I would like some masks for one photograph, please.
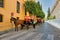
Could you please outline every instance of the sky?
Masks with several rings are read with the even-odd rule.
[[[52,6],[53,8],[54,0],[36,0],[38,1],[42,4],[42,8],[44,12],[46,15],[47,17],[47,13],[49,6],[51,10]]]

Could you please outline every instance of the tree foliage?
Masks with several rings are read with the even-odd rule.
[[[26,10],[27,11],[32,14],[34,14],[35,9],[34,5],[35,7],[35,2],[31,1],[26,1],[24,5]]]
[[[48,8],[48,17],[50,17],[50,8]]]
[[[37,3],[36,12],[36,16],[42,18],[46,17],[45,16],[44,12],[42,11],[42,7],[38,1]]]
[[[51,15],[50,12],[50,8],[48,8],[48,14],[47,19],[49,20]]]
[[[26,1],[24,5],[26,10],[27,11],[31,14],[33,14],[37,16],[37,17],[44,18],[45,16],[44,12],[42,11],[42,7],[39,2],[27,1]]]

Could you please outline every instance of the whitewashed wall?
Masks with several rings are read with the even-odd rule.
[[[58,18],[59,20],[60,16],[60,0],[59,2],[56,6],[56,7],[52,13],[51,14],[51,15],[55,15],[57,19]]]

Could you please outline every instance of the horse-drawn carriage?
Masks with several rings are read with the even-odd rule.
[[[15,25],[15,30],[18,29],[18,25],[21,25],[21,29],[23,29],[23,27],[27,27],[25,28],[29,29],[29,25],[32,25],[33,24],[33,20],[32,19],[30,20],[19,20],[18,16],[17,18],[12,17],[10,20],[11,21],[13,21]]]

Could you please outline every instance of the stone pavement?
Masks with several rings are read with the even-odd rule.
[[[46,38],[45,36],[47,36],[43,33],[36,32],[35,30],[31,30],[33,31],[29,30],[31,31],[24,30],[26,31],[13,32],[5,34],[1,36],[0,35],[0,40],[54,40],[54,35],[50,34],[49,33]],[[5,36],[4,37],[4,35],[5,35]]]
[[[58,29],[51,25],[47,23],[43,23],[45,24],[39,24],[37,28],[36,29],[32,29],[32,28],[28,30],[24,30],[16,32],[14,31],[10,32],[6,34],[0,35],[0,40],[60,40],[60,29]]]

